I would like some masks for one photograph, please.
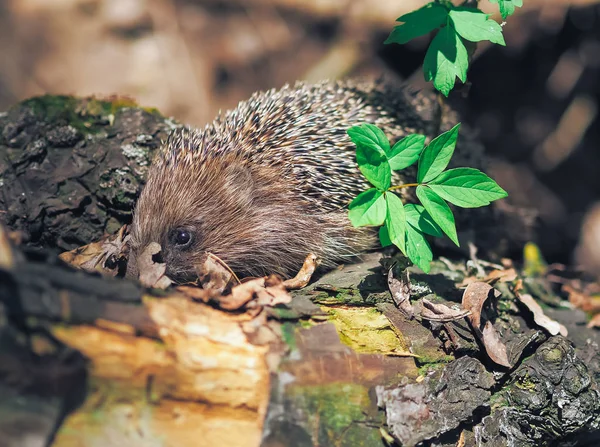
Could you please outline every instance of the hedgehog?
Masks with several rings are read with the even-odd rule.
[[[451,127],[457,119],[433,94],[413,92],[402,86],[392,86],[383,82],[348,80],[322,82],[315,84],[300,83],[254,94],[235,108],[220,115],[202,130],[183,128],[175,130],[161,147],[149,170],[146,183],[136,205],[130,230],[130,252],[127,273],[129,277],[138,275],[137,258],[152,241],[161,245],[160,257],[166,265],[166,275],[179,284],[197,279],[196,267],[206,252],[216,255],[240,277],[277,274],[287,278],[298,272],[308,254],[316,255],[323,269],[345,262],[377,245],[377,233],[371,228],[353,228],[347,217],[347,205],[361,192],[371,187],[359,170],[355,158],[356,149],[347,134],[349,127],[366,123],[376,124],[394,142],[409,134],[420,133],[430,138]],[[396,173],[396,184],[407,181],[412,172]]]

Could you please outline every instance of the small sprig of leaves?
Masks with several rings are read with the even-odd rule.
[[[445,233],[458,247],[459,243],[453,213],[446,201],[463,208],[474,208],[488,205],[493,201],[506,197],[507,193],[493,180],[481,171],[473,168],[457,168],[446,170],[455,149],[460,123],[435,138],[425,148],[425,136],[418,134],[408,135],[392,146],[382,130],[371,124],[364,124],[350,128],[347,132],[356,147],[356,157],[359,169],[373,187],[359,194],[349,205],[349,219],[354,227],[381,226],[379,235],[382,246],[394,244],[415,264],[428,273],[433,254],[425,235],[442,237]],[[417,183],[392,186],[392,171],[402,170],[418,162]],[[395,191],[407,187],[416,187],[416,194],[421,204],[404,204]]]
[[[457,76],[464,84],[466,80],[469,63],[469,42],[479,42],[485,40],[504,46],[505,44],[501,26],[478,8],[455,6],[448,0],[436,0],[419,9],[404,15],[396,20],[402,24],[395,27],[384,44],[398,43],[404,44],[415,38],[429,33],[438,30],[426,53],[423,66],[426,81],[433,81],[434,87],[447,96],[454,86]],[[522,0],[489,0],[498,4],[503,19],[514,13],[516,7],[522,7]]]

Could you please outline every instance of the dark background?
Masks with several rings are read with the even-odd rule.
[[[311,81],[348,76],[378,77],[384,74],[391,83],[406,79],[417,88],[426,87],[420,67],[429,38],[419,39],[404,46],[382,44],[394,24],[395,18],[427,2],[414,0],[63,0],[0,0],[0,111],[25,98],[49,92],[82,95],[129,95],[145,106],[151,106],[192,125],[202,125],[257,90],[266,89],[303,79]],[[600,7],[597,1],[524,0],[525,7],[507,20],[504,30],[507,46],[480,45],[469,73],[469,84],[451,95],[451,100],[463,114],[465,120],[476,127],[494,159],[490,174],[510,192],[512,204],[537,207],[540,215],[540,245],[549,261],[575,262],[595,273],[600,272],[600,140],[598,124],[598,102],[600,90]],[[494,12],[497,6],[481,1],[485,11]]]

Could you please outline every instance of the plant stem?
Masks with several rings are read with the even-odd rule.
[[[388,190],[395,190],[410,187],[415,187],[419,186],[419,183],[411,183],[409,184],[404,184],[390,187]]]

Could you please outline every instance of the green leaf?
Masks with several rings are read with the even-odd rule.
[[[425,136],[418,134],[412,134],[398,141],[391,149],[388,155],[388,160],[392,170],[399,170],[404,169],[417,161],[424,147],[425,141]]]
[[[468,64],[468,53],[464,43],[451,24],[449,24],[440,30],[432,41],[425,56],[423,67],[426,81],[433,81],[434,87],[447,96],[455,84],[455,78],[457,77],[464,83],[466,79]]]
[[[469,8],[455,8],[450,11],[449,15],[456,31],[462,38],[474,42],[478,42],[484,40],[488,40],[494,43],[504,46],[505,42],[502,33],[502,27],[488,15],[477,9]]]
[[[404,22],[394,28],[384,43],[387,44],[394,43],[403,44],[415,38],[426,34],[438,28],[444,24],[448,16],[448,12],[447,8],[437,3],[432,2],[417,10],[399,17],[396,22]]]
[[[503,19],[506,20],[506,18],[514,13],[516,7],[523,7],[523,0],[490,0],[491,3],[499,3],[499,9]]]
[[[460,123],[448,131],[443,133],[430,142],[430,143],[421,154],[419,161],[417,179],[418,183],[425,183],[437,177],[447,166],[453,154],[456,144]]]
[[[347,133],[357,147],[368,147],[384,154],[388,153],[390,149],[389,141],[383,131],[373,124],[366,123],[358,126],[354,126],[347,130]]]
[[[413,263],[426,273],[429,273],[430,269],[430,264],[433,259],[433,254],[430,246],[423,234],[419,231],[410,225],[407,226],[406,250],[406,254]]]
[[[357,161],[360,170],[370,183],[380,189],[385,190],[389,188],[391,184],[391,169],[386,154],[390,149],[389,141],[383,132],[378,127],[371,124],[361,124],[363,125],[351,127],[347,132],[351,139],[357,145],[356,156]]]
[[[417,186],[416,192],[417,196],[434,221],[435,221],[446,235],[458,246],[459,246],[454,217],[451,210],[444,200],[427,186]]]
[[[374,188],[372,188],[360,194],[350,203],[348,216],[351,222],[354,227],[369,226],[375,226],[382,225],[386,217],[387,205],[383,193]]]
[[[391,170],[387,157],[376,150],[369,147],[362,146],[358,146],[356,152],[356,158],[359,169],[370,183],[382,190],[387,190],[391,185]]]
[[[388,230],[386,224],[384,223],[385,224],[381,226],[379,230],[379,237],[382,247],[387,247],[393,244],[390,238]]]
[[[385,194],[387,206],[387,213],[385,223],[391,241],[400,248],[403,253],[406,253],[405,239],[406,237],[406,218],[404,206],[400,198],[395,194],[390,191]]]
[[[455,168],[444,172],[429,183],[429,187],[442,198],[455,205],[465,208],[474,208],[488,205],[493,201],[506,197],[507,193],[495,181],[479,170],[472,168]]]
[[[404,206],[407,223],[422,232],[426,234],[438,237],[442,237],[443,233],[441,229],[422,205],[415,204],[408,204]]]

